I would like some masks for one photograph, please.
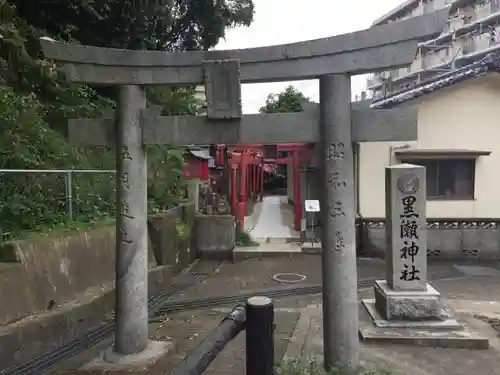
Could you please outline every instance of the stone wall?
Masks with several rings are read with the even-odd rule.
[[[427,253],[429,260],[498,260],[500,256],[500,219],[428,219],[428,249]],[[383,218],[364,218],[361,222],[361,235],[358,244],[358,253],[364,256],[377,257],[383,257],[385,253],[385,227]]]
[[[65,305],[72,301],[80,300],[87,291],[93,288],[106,288],[113,283],[115,275],[115,227],[113,225],[95,229],[61,233],[5,243],[0,246],[0,300],[10,302],[0,305],[0,325],[19,320],[32,314],[46,312],[60,305]],[[174,274],[184,268],[197,257],[190,249],[190,237],[195,215],[193,203],[175,209],[165,214],[150,217],[148,224],[150,236],[150,268],[167,265]]]
[[[221,259],[232,260],[232,254],[235,247],[235,218],[231,215],[201,215],[196,217],[193,231],[192,241],[193,248],[201,258]]]
[[[196,211],[194,203],[180,206],[175,209],[170,211],[167,215],[163,214],[152,216],[148,222],[148,231],[150,238],[152,252],[157,266],[168,265],[173,267],[175,271],[181,270],[194,261],[197,257],[197,252],[192,250],[191,241],[196,215]]]

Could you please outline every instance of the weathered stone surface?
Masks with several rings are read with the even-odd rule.
[[[434,319],[439,321],[441,312],[443,305],[439,292],[427,284],[427,291],[395,291],[390,289],[385,281],[377,281],[374,286],[375,304],[377,309],[386,320],[406,320],[410,321]]]
[[[381,328],[397,328],[420,329],[445,329],[460,330],[464,328],[458,321],[453,311],[447,306],[445,304],[440,313],[439,320],[387,320],[380,314],[376,307],[376,299],[363,299],[362,304],[373,321],[375,326]]]
[[[4,243],[0,248],[0,301],[9,301],[0,307],[0,325],[21,319],[27,316],[44,312],[52,305],[58,306],[68,301],[76,300],[88,289],[112,282],[114,278],[116,232],[114,226],[107,226],[96,229],[56,233],[50,236],[44,236]],[[177,218],[182,219],[190,229],[194,220],[194,204],[187,204],[179,209],[180,215],[175,212],[149,217],[149,235],[151,239],[151,254],[150,265],[170,265],[175,272],[183,269],[196,259],[194,253],[189,251],[189,239],[182,241],[177,237],[176,226]],[[12,290],[17,290],[13,295]]]
[[[63,63],[69,78],[75,82],[107,84],[203,84],[203,73],[202,62],[209,60],[236,59],[241,60],[241,79],[244,83],[316,78],[321,75],[344,73],[356,74],[411,64],[413,60],[418,41],[425,40],[440,34],[448,17],[448,9],[439,11],[399,22],[378,26],[365,30],[338,36],[284,45],[236,50],[197,52],[182,52],[134,51],[83,46],[42,40],[42,46],[46,58]]]
[[[414,320],[423,319],[431,317],[435,317],[439,307],[439,300],[435,297],[423,297],[419,298],[413,297],[402,297],[398,298],[390,298],[387,300],[388,304],[388,318],[391,319]]]
[[[92,287],[109,282],[113,279],[115,259],[115,231],[113,227],[108,226],[94,230],[69,233],[58,233],[51,236],[46,236],[3,244],[0,250],[1,254],[7,249],[8,264],[0,262],[0,300],[9,302],[2,305],[0,311],[0,324],[4,324],[21,319],[32,314],[45,311],[51,306],[57,306],[67,301],[76,299],[79,294]],[[13,259],[18,259],[18,262],[12,262]]]
[[[330,369],[337,366],[344,368],[353,374],[359,366],[359,349],[357,305],[356,235],[355,231],[354,166],[353,144],[351,126],[351,79],[347,76],[337,75],[321,77],[319,82],[320,94],[320,121],[322,172],[320,181],[323,191],[321,199],[321,234],[323,273],[323,295],[324,347],[325,369]]]
[[[426,176],[425,167],[407,164],[386,167],[386,214],[387,218],[386,227],[386,239],[389,250],[386,255],[386,279],[389,287],[396,290],[427,290],[427,233],[426,210],[427,197],[426,190]]]
[[[147,194],[148,180],[148,171],[146,151],[142,144],[142,129],[140,125],[141,110],[146,108],[146,95],[140,86],[133,85],[120,86],[117,115],[117,134],[116,143],[117,147],[116,168],[116,261],[115,268],[116,278],[115,349],[120,355],[128,355],[138,353],[146,349],[148,344],[148,309],[147,305],[148,291],[147,279],[148,265]]]
[[[203,116],[155,116],[148,110],[143,111],[143,141],[146,145],[169,144],[187,145],[198,144],[247,144],[312,143],[319,142],[319,107],[315,105],[305,112],[258,115],[244,115],[240,121],[230,120],[210,120]],[[417,127],[418,115],[416,109],[411,108],[384,110],[371,110],[366,102],[354,102],[352,106],[351,120],[352,124],[352,138],[354,142],[377,141],[411,141],[417,139]],[[69,137],[71,143],[91,146],[114,145],[114,123],[112,119],[104,118],[102,119],[75,119],[69,120]]]
[[[360,337],[364,343],[396,344],[422,346],[449,348],[480,349],[488,349],[490,344],[488,337],[482,335],[472,331],[468,325],[464,324],[457,329],[446,329],[446,327],[441,327],[436,323],[434,327],[430,326],[426,327],[377,327],[361,303],[359,309],[360,322],[359,329]]]
[[[201,258],[232,259],[232,252],[235,247],[235,220],[233,215],[201,215],[196,217],[195,221],[192,241],[194,250]]]
[[[173,348],[173,344],[168,341],[154,341],[150,340],[145,350],[129,355],[120,355],[115,352],[113,346],[109,347],[103,354],[91,361],[83,365],[81,369],[85,371],[99,371],[103,373],[115,371],[124,371],[139,370],[144,371],[154,365],[156,362],[167,354],[169,350]]]
[[[240,74],[240,70],[239,60],[218,60],[214,61],[207,61],[203,62],[204,73],[205,77],[205,91],[207,103],[207,118],[211,120],[216,119],[237,119],[241,118],[242,112]]]
[[[195,212],[194,203],[190,203],[171,211],[167,214],[161,214],[150,216],[148,220],[148,231],[151,241],[151,245],[156,261],[158,265],[168,265],[172,267],[174,271],[180,271],[196,259],[196,253],[191,247],[191,243],[190,238],[183,238],[177,228],[179,220],[185,225],[189,235],[192,236],[192,229],[194,224],[196,211]]]
[[[78,300],[72,299],[71,304],[59,309],[45,313],[40,313],[28,319],[8,325],[4,325],[0,330],[0,365],[2,369],[27,361],[79,335],[85,334],[89,329],[94,328],[114,310],[115,296],[111,283],[104,285],[98,285],[80,296]],[[169,266],[150,268],[148,284],[151,296],[156,295],[165,288],[172,285],[172,268]],[[2,304],[1,311],[8,305],[18,302],[12,297],[16,295],[10,292],[9,304]],[[97,245],[88,251],[102,250]],[[109,273],[109,279],[113,277],[112,269]],[[4,280],[0,279],[1,285],[5,285]],[[21,290],[19,283],[15,289]]]

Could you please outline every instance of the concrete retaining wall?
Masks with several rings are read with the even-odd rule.
[[[3,245],[0,251],[2,262],[0,266],[0,300],[10,302],[0,307],[0,324],[6,324],[37,312],[46,311],[75,299],[88,288],[110,282],[114,273],[114,262],[115,228],[110,226],[87,231],[69,233],[8,243]]]
[[[45,312],[78,299],[90,288],[104,286],[114,282],[115,270],[115,227],[112,225],[101,228],[56,234],[49,236],[5,243],[0,248],[0,301],[10,301],[0,306],[0,325],[19,320],[32,314]],[[190,253],[189,238],[194,220],[194,205],[190,204],[164,214],[149,218],[150,246],[150,267],[161,266],[170,266],[173,273],[184,268],[194,260],[195,254]],[[183,236],[179,235],[180,230],[185,232]]]
[[[428,249],[427,254],[429,259],[458,260],[498,260],[500,256],[500,220],[496,219],[428,219]],[[386,251],[385,240],[385,220],[378,218],[363,218],[362,223],[361,243],[358,243],[360,253],[366,256],[383,257]]]
[[[5,302],[0,305],[0,370],[34,357],[65,341],[94,327],[114,308],[115,227],[113,225],[95,229],[64,233],[3,244],[0,248],[0,301]],[[154,296],[171,284],[174,275],[193,261],[196,254],[190,251],[190,237],[195,216],[194,204],[189,204],[149,219],[150,246],[149,295]]]
[[[232,253],[235,246],[235,221],[233,215],[201,215],[196,217],[194,225],[194,232],[192,237],[193,241],[193,248],[198,253],[201,258],[226,259],[232,259]]]

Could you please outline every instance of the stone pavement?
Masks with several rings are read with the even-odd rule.
[[[189,289],[174,299],[192,299],[201,297],[230,295],[283,285],[273,280],[272,276],[278,273],[298,273],[306,276],[306,280],[297,285],[317,284],[321,282],[321,261],[318,255],[299,255],[292,258],[262,259],[251,259],[234,264],[229,262],[199,262],[192,270],[211,274],[205,282]],[[393,346],[382,348],[363,345],[363,356],[369,362],[394,368],[404,363],[420,369],[400,374],[466,374],[465,369],[477,369],[477,365],[488,366],[481,374],[500,374],[500,360],[495,348],[482,351],[471,351]],[[224,309],[197,310],[169,315],[150,325],[150,337],[155,340],[168,340],[172,342],[172,350],[153,366],[145,370],[106,372],[113,375],[137,374],[166,375],[180,362],[189,351],[196,347],[211,330],[216,327],[231,307]],[[485,311],[484,306],[463,300],[500,301],[500,272],[492,268],[492,274],[484,277],[484,269],[467,269],[468,273],[448,263],[429,264],[429,273],[438,273],[442,281],[430,281],[448,298],[462,300],[462,307],[478,306],[476,311],[484,316],[475,320],[475,324],[489,331],[493,337],[492,344],[496,343],[495,332],[484,320],[493,315]],[[289,345],[300,317],[302,322],[314,320],[311,306],[321,303],[320,295],[302,297],[292,297],[276,300],[276,331],[275,342],[276,360],[281,360],[285,353],[295,350]],[[244,375],[244,332],[226,347],[205,373],[209,375]],[[91,375],[102,373],[77,370],[82,364],[98,356],[101,350],[112,343],[110,339],[100,345],[64,363],[53,373],[60,374]],[[361,259],[357,262],[359,279],[383,278],[385,265],[383,260]],[[321,354],[319,342],[320,325],[311,324],[311,329],[307,333],[309,345],[303,345],[311,350],[302,354]],[[360,297],[366,297],[370,290],[360,290]],[[457,371],[450,370],[455,362],[459,364]],[[490,310],[494,311],[498,305],[489,303]]]
[[[245,229],[255,241],[265,243],[266,239],[277,238],[288,238],[299,237],[299,233],[293,229],[293,207],[288,204],[286,196],[271,195],[263,197],[263,201],[255,204],[252,215],[245,217]]]
[[[494,375],[500,373],[500,341],[498,333],[498,325],[500,314],[500,274],[497,269],[490,267],[481,268],[474,266],[462,268],[465,278],[440,280],[431,282],[443,295],[450,307],[454,309],[461,321],[466,323],[477,333],[490,340],[490,348],[485,350],[457,349],[449,349],[429,347],[386,344],[361,343],[361,358],[363,366],[370,371],[388,371],[396,375],[468,375],[473,373]],[[304,308],[284,358],[297,358],[308,359],[322,362],[323,357],[322,320],[322,310],[320,304],[312,304]],[[372,298],[373,294],[371,290],[360,291],[360,298]]]

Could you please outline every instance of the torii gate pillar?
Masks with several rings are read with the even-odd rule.
[[[355,233],[355,216],[353,155],[351,129],[351,78],[345,75],[320,76],[320,122],[323,196],[321,204],[322,226],[322,253],[324,349],[324,364],[327,371],[338,365],[344,366],[346,370],[355,370],[359,363],[359,342],[357,329],[358,324],[357,279]]]

